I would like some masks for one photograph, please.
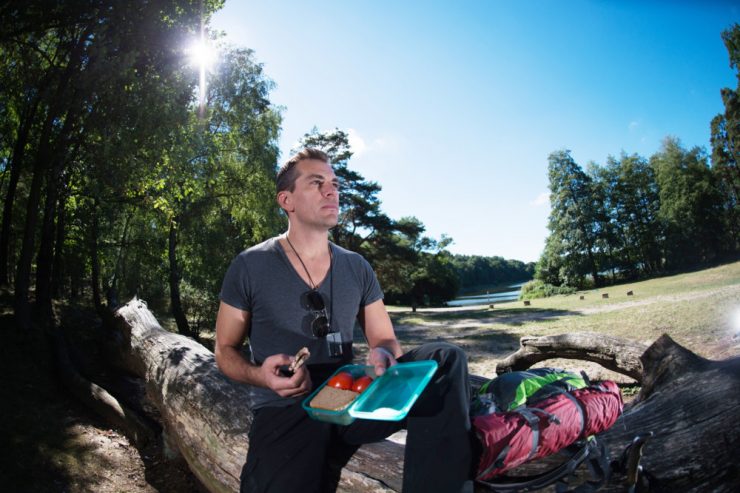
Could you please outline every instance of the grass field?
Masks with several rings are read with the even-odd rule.
[[[388,307],[398,336],[404,346],[413,346],[429,340],[446,340],[462,346],[469,355],[472,373],[491,375],[496,362],[519,347],[519,339],[523,336],[551,335],[579,331],[597,332],[650,343],[665,333],[698,354],[715,360],[740,354],[740,261],[704,270],[581,292],[571,295],[532,300],[529,307],[518,301],[496,304],[492,310],[488,305],[462,308],[419,309],[415,313],[404,307]]]

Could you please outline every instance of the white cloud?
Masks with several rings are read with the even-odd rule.
[[[355,156],[359,156],[368,150],[368,146],[363,138],[359,135],[355,129],[349,128],[347,132],[349,144],[352,151]]]
[[[347,131],[350,146],[355,158],[372,152],[392,152],[398,149],[400,145],[400,139],[396,136],[382,136],[370,139],[364,137],[359,134],[357,130],[350,128]]]
[[[540,194],[534,199],[534,200],[530,202],[530,205],[534,207],[539,207],[544,205],[549,204],[550,197],[550,193],[548,192],[544,192]]]

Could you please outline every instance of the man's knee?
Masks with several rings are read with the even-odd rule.
[[[467,356],[463,349],[458,346],[445,342],[432,342],[424,344],[418,348],[415,360],[426,359],[432,359],[438,362],[440,366],[451,365],[467,364]]]

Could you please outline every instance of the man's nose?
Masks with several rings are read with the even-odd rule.
[[[338,194],[338,191],[333,184],[329,183],[325,183],[323,184],[322,185],[322,194],[326,196],[330,196]]]

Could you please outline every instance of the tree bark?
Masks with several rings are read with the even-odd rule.
[[[74,73],[78,68],[89,32],[87,29],[77,40],[70,54],[70,60],[60,77],[55,90],[51,98],[49,106],[39,139],[33,169],[26,210],[26,218],[21,249],[14,286],[14,307],[15,317],[19,327],[23,329],[29,329],[31,325],[31,319],[29,295],[31,279],[32,263],[42,186],[45,176],[45,172],[50,165],[50,160],[55,158],[52,152],[53,143],[52,138],[53,125],[55,121],[66,113],[63,108],[63,104],[74,105],[65,98]],[[56,142],[63,141],[67,136],[58,134]],[[65,119],[65,129],[67,124]]]
[[[98,247],[98,234],[99,214],[98,201],[97,198],[93,200],[91,215],[91,229],[89,234],[91,269],[91,285],[93,305],[98,313],[103,316],[105,308],[102,303],[101,297],[100,278],[100,265]]]
[[[0,231],[0,285],[7,285],[9,281],[9,256],[11,228],[15,195],[25,155],[25,151],[31,127],[40,101],[39,97],[34,97],[24,109],[24,115],[21,120],[21,125],[19,129],[12,156],[9,164],[10,172],[10,177],[4,201],[2,224]]]
[[[495,371],[499,374],[511,371],[525,370],[538,362],[555,358],[575,359],[595,362],[610,370],[629,376],[637,381],[641,382],[643,374],[640,357],[647,347],[643,344],[625,339],[594,333],[580,332],[552,336],[536,337],[522,337],[520,341],[521,346],[519,350],[498,363]]]
[[[735,464],[740,452],[740,429],[736,425],[740,416],[740,358],[719,362],[704,360],[663,336],[639,356],[644,391],[612,428],[601,434],[615,459],[637,434],[652,432],[656,435],[644,447],[643,465],[652,479],[651,491],[736,491],[740,486],[740,479]],[[148,395],[158,408],[170,443],[184,456],[193,472],[209,491],[238,491],[239,476],[248,448],[248,433],[252,420],[245,386],[230,381],[217,370],[212,353],[191,339],[164,331],[142,301],[135,299],[117,310],[116,321],[120,335],[117,349],[121,366],[145,379]],[[381,491],[401,491],[403,446],[387,441],[361,447],[342,472],[340,490],[350,492]],[[640,347],[633,342],[591,336],[582,338],[561,336],[560,351],[551,350],[552,358],[575,354],[592,355],[582,350],[589,339],[597,346],[609,346],[613,350],[636,351]],[[615,472],[604,491],[625,491],[625,477]],[[596,347],[597,361],[603,361],[608,351]],[[475,388],[485,379],[473,376],[470,385]],[[529,346],[538,347],[535,339],[527,339]],[[627,363],[621,362],[615,367],[628,368]],[[617,361],[615,355],[605,359]],[[568,348],[567,340],[576,348]]]
[[[650,491],[734,492],[740,490],[740,475],[736,461],[740,454],[740,427],[736,426],[740,418],[740,357],[720,361],[713,361],[702,358],[663,335],[640,357],[644,368],[643,386],[634,404],[626,410],[617,423],[602,435],[613,453],[620,451],[636,435],[652,432],[655,436],[649,440],[643,451],[642,465],[653,478],[649,485]],[[611,492],[624,491],[618,487],[623,476],[615,474],[605,491]]]
[[[176,322],[179,333],[188,336],[193,336],[182,305],[180,290],[180,273],[176,255],[177,243],[177,235],[179,224],[178,218],[173,218],[170,222],[168,241],[169,279],[171,306],[172,312]]]
[[[191,470],[208,490],[214,492],[238,492],[240,474],[248,448],[248,432],[253,418],[248,402],[247,388],[228,379],[217,369],[213,354],[201,345],[189,338],[163,330],[143,301],[134,299],[116,310],[117,325],[121,335],[117,352],[122,367],[133,374],[145,379],[148,396],[160,411],[164,430],[169,442],[183,455]],[[403,446],[389,441],[363,446],[355,455],[343,472],[339,487],[344,491],[401,491]]]
[[[51,319],[52,282],[55,236],[55,220],[57,216],[57,206],[60,189],[63,185],[62,180],[67,152],[65,148],[69,140],[67,137],[73,128],[77,112],[71,111],[67,113],[60,137],[56,144],[54,154],[54,161],[46,182],[46,192],[39,249],[36,264],[36,299],[38,311],[46,317]]]
[[[61,329],[56,326],[49,329],[50,338],[54,351],[58,376],[67,389],[79,400],[103,417],[106,421],[124,432],[137,447],[143,447],[150,442],[155,439],[155,432],[136,412],[129,409],[103,388],[83,377],[76,369],[69,356],[65,339]]]
[[[59,198],[57,206],[56,234],[54,252],[54,256],[52,264],[51,287],[51,292],[53,297],[58,298],[62,296],[64,271],[62,261],[64,257],[64,243],[66,236],[66,203],[67,193],[63,193]]]

